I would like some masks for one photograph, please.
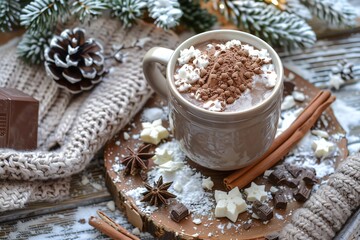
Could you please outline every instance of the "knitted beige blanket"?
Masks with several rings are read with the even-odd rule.
[[[16,88],[34,97],[40,102],[38,140],[38,147],[37,151],[22,152],[9,149],[0,149],[0,212],[12,209],[24,207],[26,203],[45,200],[49,201],[56,200],[69,194],[69,176],[82,171],[96,153],[116,133],[139,111],[152,93],[143,76],[142,69],[142,59],[147,50],[154,46],[163,46],[173,48],[177,41],[177,37],[172,33],[161,30],[152,25],[141,22],[130,29],[123,29],[118,20],[100,19],[90,25],[86,24],[80,26],[86,30],[86,36],[97,39],[103,44],[105,56],[110,56],[105,62],[105,67],[110,70],[101,83],[91,91],[74,96],[59,88],[46,74],[43,66],[28,65],[17,58],[16,49],[16,44],[10,44],[0,49],[0,87]],[[123,64],[111,57],[114,53],[113,48],[122,44],[126,46],[132,46],[138,39],[139,47],[121,50],[125,57]]]

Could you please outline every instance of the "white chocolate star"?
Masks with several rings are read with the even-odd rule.
[[[320,158],[329,156],[335,149],[335,147],[333,143],[325,140],[324,138],[319,138],[321,139],[315,140],[313,141],[312,146],[313,149],[316,157]]]
[[[232,221],[232,222],[236,222],[237,219],[239,214],[245,211],[246,211],[247,207],[246,203],[242,197],[242,196],[238,188],[238,186],[227,193],[223,191],[215,190],[215,199],[217,203],[217,204],[215,208],[215,217],[219,218],[222,217],[226,217]]]
[[[332,87],[336,89],[337,90],[339,90],[342,85],[346,83],[345,82],[344,79],[343,81],[340,75],[339,74],[335,74],[330,76],[329,84],[330,88]]]
[[[154,162],[155,164],[160,165],[172,160],[173,160],[173,152],[166,149],[167,148],[161,148],[163,149],[156,148],[154,158],[153,156]]]
[[[262,201],[266,200],[267,196],[267,192],[265,190],[265,185],[258,185],[253,182],[252,182],[250,187],[244,190],[247,195],[247,200],[250,201],[256,201],[254,200]]]
[[[167,129],[162,126],[162,121],[163,120],[159,119],[152,122],[153,123],[147,122],[142,123],[143,130],[141,131],[140,136],[143,141],[147,143],[151,143],[155,145],[157,145],[161,140],[167,138],[169,135],[169,131],[168,133]]]
[[[212,188],[214,185],[214,183],[211,179],[211,177],[207,177],[209,178],[202,179],[202,187],[205,189],[212,190]]]

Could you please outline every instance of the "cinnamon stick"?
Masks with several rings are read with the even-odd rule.
[[[101,211],[98,210],[97,212],[100,218],[95,217],[91,216],[89,220],[89,224],[97,229],[104,234],[113,239],[118,240],[140,240],[139,238],[132,234],[120,225],[116,223],[116,222]]]
[[[293,123],[290,127],[277,137],[267,152],[258,160],[253,164],[240,170],[236,171],[224,179],[224,183],[229,190],[237,186],[240,188],[244,187],[257,177],[276,164],[296,145],[315,123],[322,113],[336,98],[328,91],[321,91],[309,104]]]

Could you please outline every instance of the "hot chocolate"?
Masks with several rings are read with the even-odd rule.
[[[260,103],[270,95],[276,83],[277,76],[269,54],[266,49],[257,49],[250,45],[242,43],[238,40],[224,41],[211,40],[191,47],[187,49],[183,49],[180,53],[175,71],[174,78],[175,85],[178,91],[191,103],[211,111],[219,111],[234,112],[247,109]]]

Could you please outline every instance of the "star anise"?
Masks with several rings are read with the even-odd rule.
[[[131,153],[129,155],[124,158],[121,162],[122,164],[126,165],[124,172],[125,175],[132,174],[130,175],[135,175],[141,171],[139,170],[146,170],[147,168],[147,160],[155,155],[153,153],[149,153],[149,147],[152,145],[148,144],[142,146],[136,151],[128,147],[127,146],[127,150]]]
[[[153,187],[148,184],[145,184],[145,188],[148,190],[146,192],[142,193],[144,197],[141,201],[144,202],[144,201],[148,201],[150,205],[154,205],[157,206],[161,204],[167,204],[167,199],[172,198],[176,198],[176,195],[172,194],[166,190],[171,186],[172,182],[164,183],[163,184],[163,179],[161,175],[160,177],[156,183]]]

